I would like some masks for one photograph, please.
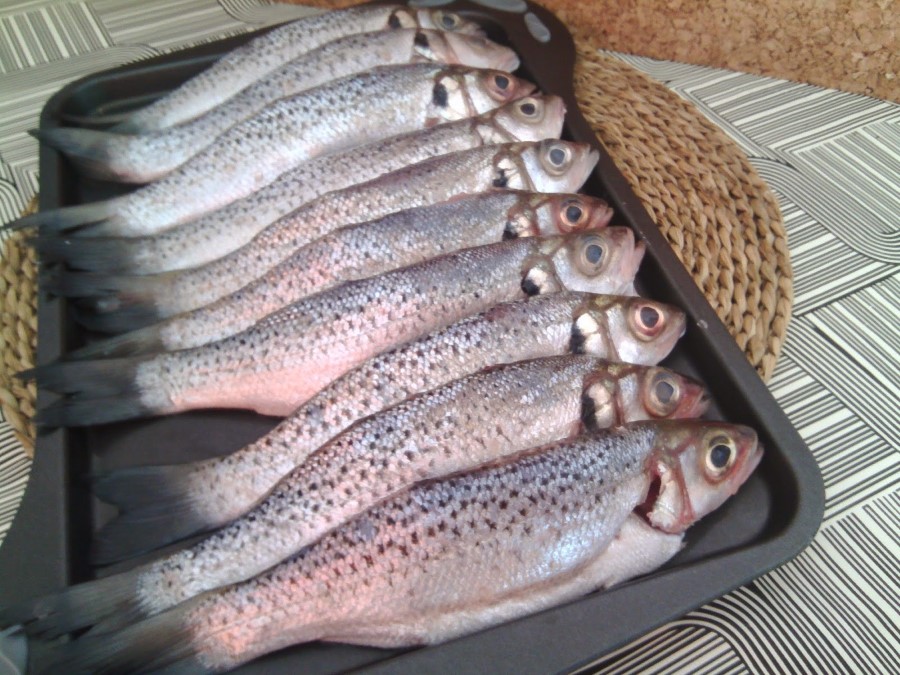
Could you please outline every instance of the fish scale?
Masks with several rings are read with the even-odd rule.
[[[427,12],[414,13],[398,5],[386,5],[375,7],[358,7],[326,13],[292,22],[271,31],[232,51],[210,67],[158,101],[134,113],[116,131],[130,132],[163,128],[187,120],[221,103],[268,72],[293,59],[332,40],[351,34],[403,27],[435,27],[430,18],[434,15]],[[473,23],[460,21],[457,29],[467,33],[478,33],[478,28]]]
[[[437,203],[459,195],[477,193],[489,189],[500,172],[506,173],[506,187],[513,188],[570,192],[580,187],[597,160],[596,153],[585,146],[557,141],[544,141],[537,143],[521,143],[487,146],[446,155],[411,166],[347,189],[326,194],[308,203],[264,229],[244,246],[224,257],[195,269],[169,273],[156,279],[139,277],[121,281],[121,295],[132,298],[121,303],[102,281],[99,294],[113,297],[100,297],[93,305],[105,315],[121,309],[125,318],[122,328],[131,329],[155,319],[160,319],[201,307],[238,290],[287,258],[299,248],[343,226],[368,221],[400,210]],[[572,151],[571,165],[562,176],[552,179],[535,166],[521,168],[515,164],[524,157],[537,162],[536,157],[556,147],[564,147]],[[64,274],[59,285],[63,294],[89,298],[92,293],[82,291],[74,276]],[[134,313],[129,305],[147,313],[137,325],[128,323]],[[101,328],[111,320],[100,316],[92,327]],[[190,245],[204,247],[192,235]],[[173,239],[180,239],[181,233],[172,232]],[[120,282],[118,278],[112,278],[113,287]],[[90,287],[89,277],[83,280]]]
[[[117,167],[117,171],[147,182],[165,175],[213,142],[217,136],[283,98],[293,96],[307,89],[378,66],[395,65],[419,61],[459,64],[489,68],[507,64],[514,66],[517,60],[511,50],[478,38],[463,36],[447,36],[439,32],[408,29],[355,34],[328,43],[296,59],[252,84],[220,105],[185,123],[149,134],[134,136],[108,134],[102,142],[106,154]],[[448,41],[454,41],[466,49],[461,60]],[[343,104],[335,97],[324,97],[323,102],[326,106]],[[300,110],[305,113],[310,107],[305,105]]]
[[[667,355],[685,325],[681,311],[643,299],[561,292],[498,306],[373,358],[329,385],[264,437],[238,451],[219,458],[186,465],[140,467],[109,473],[93,485],[99,498],[117,505],[122,513],[95,537],[94,557],[107,563],[139,548],[155,547],[194,533],[221,526],[246,512],[287,473],[304,461],[315,450],[355,422],[414,396],[491,366],[540,357],[559,355],[579,349],[594,356],[615,360],[622,354],[634,363],[655,364]],[[649,307],[655,308],[666,328],[651,335],[633,326],[626,317]],[[691,400],[690,387],[684,382],[678,388],[685,400]],[[591,318],[593,329],[579,327],[586,315]]]
[[[287,415],[334,379],[374,355],[505,301],[564,289],[615,294],[630,286],[645,249],[628,228],[610,227],[594,232],[552,237],[518,239],[457,252],[371,278],[346,283],[307,298],[265,318],[246,331],[200,347],[147,357],[60,361],[36,368],[25,376],[36,377],[39,387],[77,395],[62,399],[39,411],[38,423],[59,426],[79,425],[208,407],[240,407],[271,415]]]
[[[96,235],[120,235],[120,222],[135,218],[124,209],[108,222],[92,228],[76,240],[66,238],[66,244],[53,254],[64,255],[77,245],[85,248],[89,257],[94,249],[100,254],[110,248],[116,256],[108,262],[108,255],[86,267],[100,271],[125,271],[136,274],[148,274],[197,266],[226,255],[246,243],[269,223],[327,192],[342,189],[441,155],[474,148],[486,143],[535,140],[558,137],[563,122],[563,106],[559,97],[546,96],[523,99],[544,109],[541,119],[533,123],[523,118],[516,108],[520,103],[508,104],[496,112],[401,135],[312,159],[291,170],[252,194],[205,215],[201,214],[168,233],[145,237],[90,241]],[[146,228],[153,230],[176,224],[167,218],[164,210],[140,216]],[[52,237],[51,244],[60,238]]]
[[[627,424],[524,450],[507,449],[508,455],[485,462],[463,454],[478,447],[461,428],[462,461],[475,462],[454,474],[442,448],[415,445],[410,452],[431,455],[419,461],[420,468],[450,471],[443,477],[399,486],[396,473],[383,480],[398,490],[379,502],[377,497],[317,540],[251,580],[204,593],[174,609],[144,620],[133,591],[142,588],[157,597],[167,594],[198,559],[190,556],[172,570],[171,582],[152,586],[146,579],[168,562],[93,581],[0,613],[0,625],[23,623],[29,633],[50,637],[95,623],[90,634],[65,646],[58,663],[76,671],[117,672],[137,664],[151,670],[174,664],[179,672],[219,672],[289,644],[318,640],[396,647],[434,643],[518,617],[653,570],[677,552],[684,530],[722,505],[750,476],[763,457],[756,433],[746,427],[719,422],[671,420]],[[469,379],[476,400],[467,406],[480,438],[508,442],[509,435],[492,431],[486,420],[505,422],[498,407],[516,405],[516,390],[497,381],[507,372],[521,379],[537,361],[484,372]],[[344,485],[355,495],[362,465],[364,482],[373,480],[366,467],[402,467],[409,454],[345,466],[343,456],[322,467],[323,477],[284,497],[302,504],[310,491],[324,491],[324,503],[341,509]],[[396,407],[407,411],[432,398],[453,413],[466,406],[464,394],[456,401],[432,392]],[[560,426],[565,420],[553,419],[551,401],[537,396],[548,415],[519,418],[532,431],[544,423]],[[354,425],[346,436],[390,419],[390,411]],[[291,533],[287,507],[274,515],[288,526],[277,534]],[[583,380],[583,396],[592,390],[595,381],[590,373]],[[589,357],[541,360],[575,363]],[[491,418],[483,413],[490,405],[498,406]],[[213,565],[234,563],[213,556]],[[408,478],[423,475],[408,466]],[[251,546],[270,543],[263,537]]]
[[[572,356],[514,364],[456,381],[401,403],[382,414],[361,421],[322,447],[283,479],[252,511],[189,549],[169,556],[139,576],[137,594],[142,611],[154,614],[211,588],[254,576],[298,550],[353,515],[414,482],[462,470],[513,452],[570,436],[581,427],[582,397],[586,378],[599,367],[596,358]]]
[[[226,669],[283,646],[313,639],[361,641],[387,646],[434,642],[436,637],[416,626],[451,608],[472,607],[541,586],[548,580],[574,572],[607,548],[647,485],[641,462],[647,456],[649,434],[635,433],[600,444],[574,443],[514,462],[418,487],[360,516],[300,554],[250,582],[210,595],[184,611],[180,628],[188,633],[198,662],[215,671]],[[231,643],[245,646],[238,655],[228,648]]]
[[[199,346],[246,329],[269,314],[312,294],[345,282],[373,276],[458,250],[518,237],[546,235],[605,226],[612,214],[604,201],[577,195],[553,195],[520,191],[493,191],[439,204],[396,212],[377,220],[342,228],[303,247],[259,278],[231,294],[205,306],[131,333],[92,344],[68,357],[81,358],[88,356],[121,356],[152,351],[169,351]],[[567,214],[574,208],[579,216],[572,222]]]

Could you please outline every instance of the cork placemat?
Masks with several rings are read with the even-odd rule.
[[[690,104],[638,70],[598,51],[586,40],[579,49],[575,75],[575,87],[582,111],[644,205],[764,381],[771,376],[784,339],[793,299],[792,275],[783,223],[774,196],[735,143]],[[3,296],[3,359],[0,376],[3,412],[28,451],[33,453],[35,392],[33,382],[25,385],[12,375],[33,364],[36,339],[36,270],[34,257],[20,233],[5,240],[0,268]]]

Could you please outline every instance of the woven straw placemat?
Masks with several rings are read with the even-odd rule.
[[[764,380],[770,377],[783,342],[793,299],[792,277],[783,222],[775,198],[736,144],[690,104],[651,78],[612,57],[603,55],[585,40],[579,50],[575,77],[580,106],[593,128],[726,326]],[[3,358],[0,386],[4,414],[29,452],[33,449],[35,386],[22,384],[11,375],[31,365],[34,357],[36,318],[34,258],[20,234],[6,239],[0,269],[3,286]]]

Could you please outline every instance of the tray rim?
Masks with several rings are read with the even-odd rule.
[[[758,544],[669,569],[602,593],[603,598],[626,608],[647,591],[665,591],[671,610],[655,615],[640,633],[618,637],[603,649],[603,653],[740,586],[793,558],[811,541],[824,515],[824,488],[817,463],[764,384],[707,302],[587,123],[575,101],[572,78],[575,50],[570,33],[550,12],[530,2],[528,8],[566,42],[555,46],[571,77],[562,83],[554,79],[553,92],[567,99],[566,127],[573,139],[588,142],[600,150],[601,158],[594,173],[618,213],[648,245],[648,256],[658,263],[662,279],[678,299],[670,300],[685,310],[692,322],[690,331],[699,331],[720,348],[709,354],[726,378],[740,383],[741,392],[754,416],[767,421],[792,450],[781,455],[791,470],[789,477],[798,498],[791,524]],[[73,569],[69,551],[77,534],[66,517],[71,473],[68,458],[70,430],[58,430],[41,435],[23,503],[0,551],[0,570],[12,559],[16,569],[28,568],[44,580],[43,587],[66,585],[78,571]],[[593,595],[433,647],[395,654],[365,667],[366,672],[389,672],[401,667],[423,672],[433,670],[432,654],[440,659],[477,656],[480,661],[453,662],[453,671],[473,672],[509,655],[490,646],[504,642],[497,633],[532,621],[551,626],[599,594]],[[273,26],[90,74],[67,85],[49,99],[41,113],[41,126],[55,126],[62,106],[77,91],[86,86],[179,63],[205,62],[223,50],[277,27]],[[42,296],[39,308],[38,362],[46,362],[62,354],[67,339],[64,302]],[[45,145],[40,148],[40,205],[42,210],[62,205],[65,188],[58,154]],[[442,6],[474,18],[496,22],[515,39],[511,15],[467,0],[458,0]],[[701,600],[671,593],[671,586],[686,590],[725,565],[731,571],[725,590],[717,590]],[[553,650],[560,656],[583,654],[574,663],[569,658],[566,668],[580,668],[602,656],[573,635],[564,649]],[[60,499],[51,509],[34,488],[36,482],[60,487]],[[23,538],[22,512],[47,525],[35,537]],[[546,671],[546,653],[529,655],[531,672]],[[49,402],[51,394],[39,392],[39,406]],[[54,569],[55,560],[63,561],[63,565]]]

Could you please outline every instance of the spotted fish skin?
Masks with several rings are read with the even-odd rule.
[[[250,409],[264,414],[286,416],[329,383],[368,358],[505,301],[566,290],[615,294],[630,286],[645,249],[628,228],[610,227],[598,231],[555,237],[530,237],[460,251],[375,277],[347,283],[312,296],[271,315],[249,329],[228,338],[196,348],[146,357],[60,361],[42,366],[22,376],[37,378],[38,387],[75,395],[60,400],[39,412],[38,424],[57,426],[84,425],[199,408],[233,407]]]
[[[409,398],[491,366],[569,353],[586,353],[599,358],[619,360],[621,354],[645,365],[655,365],[669,353],[684,329],[684,314],[675,308],[641,298],[584,294],[565,291],[502,304],[366,361],[322,390],[263,438],[225,457],[184,465],[138,467],[110,473],[94,483],[95,494],[119,507],[121,515],[95,536],[95,558],[105,563],[202,531],[219,527],[247,512],[273,486],[323,444],[356,422]],[[634,389],[633,375],[611,364],[609,382],[619,382],[611,391],[627,391],[627,396],[615,395],[618,409],[629,410],[632,420],[653,415],[646,407],[650,397]],[[675,398],[685,402],[685,414],[700,414],[704,407],[691,383],[670,373]],[[655,311],[659,320],[640,323],[640,316]]]
[[[458,250],[521,237],[560,234],[603,227],[609,222],[613,212],[603,200],[573,194],[548,194],[523,191],[493,191],[439,204],[393,213],[380,219],[340,229],[303,247],[259,278],[235,292],[208,305],[176,316],[133,333],[95,343],[73,356],[79,358],[89,355],[120,356],[132,355],[141,349],[170,351],[200,346],[247,329],[266,316],[306,297],[345,282],[370,277]]]
[[[282,106],[284,115],[294,115],[298,106],[318,116],[324,115],[308,97],[300,96],[295,103],[280,104],[280,100],[299,95],[314,87],[322,87],[322,96],[332,96],[327,83],[378,67],[420,62],[430,62],[507,70],[517,65],[518,60],[512,51],[482,38],[420,30],[398,30],[352,35],[326,44],[255,82],[225,102],[191,121],[149,134],[131,135],[63,128],[51,131],[55,136],[88,137],[91,143],[91,153],[104,163],[111,178],[120,178],[132,183],[147,183],[165,176],[214,142],[220,134],[264,111],[267,106]],[[335,139],[329,140],[314,126],[304,131],[317,140],[313,145],[335,146]],[[379,136],[375,131],[346,137],[349,144]],[[361,119],[355,126],[362,132],[366,125]],[[343,79],[345,87],[353,86],[355,81]],[[281,118],[269,118],[270,124],[281,123]],[[339,107],[347,103],[335,98]]]
[[[346,35],[382,30],[417,27],[459,31],[463,33],[476,35],[482,33],[477,26],[452,14],[436,14],[432,12],[415,12],[398,5],[385,5],[376,7],[358,7],[326,13],[292,22],[271,31],[232,51],[206,70],[160,100],[132,114],[127,122],[115,129],[123,134],[164,128],[190,119],[218,105],[265,74],[311,50]]]
[[[83,638],[68,648],[65,663],[82,669],[113,668],[133,662],[156,669],[175,662],[192,672],[220,672],[284,646],[316,640],[345,642],[390,648],[436,643],[542,609],[652,570],[678,552],[683,531],[726,501],[745,482],[762,457],[755,433],[746,427],[714,422],[674,421],[662,423],[635,423],[528,450],[457,476],[416,484],[356,515],[289,559],[246,582],[208,593],[180,607],[110,635]],[[654,524],[654,515],[666,513],[679,523],[673,531]],[[663,467],[662,487],[653,488]]]
[[[174,412],[201,407],[241,407],[272,415],[287,415],[337,377],[380,352],[499,303],[542,292],[540,288],[523,288],[523,279],[545,250],[559,248],[564,238],[523,239],[461,251],[372,278],[349,283],[304,299],[271,315],[241,333],[197,348],[159,355],[139,365],[135,380],[143,405],[158,412]],[[575,289],[611,293],[622,291],[634,276],[631,230],[612,228],[599,232],[620,257],[597,282]],[[553,292],[562,288],[551,280],[542,278]]]
[[[533,96],[524,98],[482,115],[396,136],[313,159],[289,171],[254,193],[208,214],[193,214],[195,218],[179,225],[164,209],[147,209],[133,214],[128,202],[121,204],[116,215],[92,227],[59,236],[55,233],[41,233],[36,246],[44,259],[60,260],[77,269],[145,275],[199,266],[228,254],[245,244],[269,224],[325,193],[346,188],[439,156],[497,143],[557,138],[561,132],[565,110],[562,100],[554,96]],[[145,229],[160,234],[130,238],[122,237],[122,223],[139,219]]]
[[[127,330],[209,304],[259,278],[302,247],[341,227],[382,217],[395,211],[438,203],[459,195],[482,192],[496,184],[506,188],[529,189],[545,192],[573,192],[581,186],[596,163],[598,154],[586,145],[550,140],[536,143],[517,143],[488,146],[446,155],[405,168],[356,186],[324,195],[276,221],[258,234],[247,244],[226,256],[203,266],[154,278],[103,278],[99,290],[93,290],[90,277],[81,285],[67,275],[54,289],[64,295],[83,298],[99,295],[97,302],[81,302],[102,314],[89,327],[108,332]],[[205,247],[204,241],[218,238],[216,231],[188,232],[180,228],[173,238],[190,237],[191,246]],[[569,153],[558,175],[552,175],[541,163],[556,150]],[[135,305],[143,314],[140,324],[111,325],[105,315],[120,311],[131,322]]]

